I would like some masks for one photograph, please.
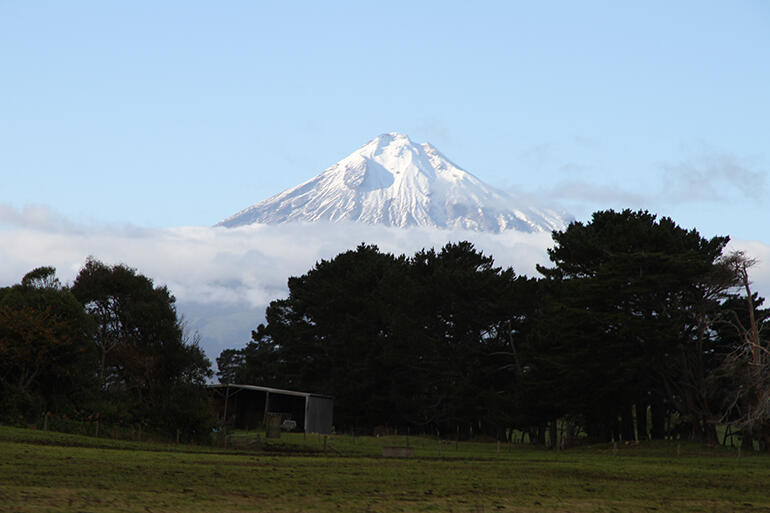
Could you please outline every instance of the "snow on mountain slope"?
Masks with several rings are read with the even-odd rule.
[[[256,223],[272,224],[296,221],[303,222],[348,220],[399,227],[420,226],[499,232],[510,229],[527,232],[548,231],[564,228],[572,218],[566,214],[523,204],[509,194],[491,187],[450,161],[431,145],[414,143],[405,134],[389,133],[381,135],[365,144],[361,148],[308,181],[253,205],[220,222],[220,226],[233,227]]]

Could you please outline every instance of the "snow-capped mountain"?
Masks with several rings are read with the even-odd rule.
[[[269,224],[291,222],[336,221],[347,220],[401,227],[420,226],[499,232],[510,229],[529,232],[563,229],[572,218],[567,214],[524,204],[512,195],[487,185],[473,175],[454,164],[429,143],[419,144],[412,142],[405,134],[387,133],[379,136],[310,180],[253,205],[220,222],[220,226],[233,227],[256,223]]]

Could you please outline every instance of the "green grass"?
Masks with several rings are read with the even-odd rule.
[[[417,456],[407,459],[387,459],[380,456],[383,445],[405,445],[406,437],[373,437],[328,436],[325,456],[322,437],[298,434],[283,435],[279,441],[267,443],[260,434],[261,451],[245,450],[256,442],[256,433],[235,433],[230,440],[230,448],[150,444],[0,427],[0,512],[220,512],[259,511],[282,512],[394,512],[398,511],[475,512],[525,512],[566,511],[576,512],[703,511],[710,512],[769,511],[770,457],[744,454],[739,460],[736,451],[706,448],[693,444],[681,444],[678,457],[676,443],[658,442],[632,446],[589,446],[557,453],[521,446],[502,446],[498,456],[496,443],[445,443],[438,454],[439,441],[427,438],[409,438]]]

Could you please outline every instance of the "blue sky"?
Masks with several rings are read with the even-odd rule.
[[[15,239],[28,257],[4,255],[19,268],[52,258],[71,275],[83,253],[125,257],[94,233],[120,225],[129,238],[182,226],[209,226],[247,206],[308,179],[382,132],[400,131],[419,142],[430,141],[457,164],[491,184],[563,206],[581,219],[602,208],[646,208],[708,235],[725,234],[752,243],[761,255],[770,245],[770,177],[770,3],[762,1],[703,2],[273,2],[51,2],[0,0],[0,224],[7,238],[24,230],[81,233],[81,239],[43,245],[34,237]],[[19,280],[8,273],[3,282]],[[51,256],[62,245],[70,249]]]
[[[713,155],[725,155],[753,173],[768,174],[770,132],[770,4],[763,2],[647,2],[631,5],[615,2],[386,2],[284,2],[266,6],[261,2],[13,2],[0,2],[0,113],[0,168],[4,177],[0,199],[13,205],[46,204],[69,218],[129,222],[144,226],[209,225],[265,197],[306,180],[384,131],[402,131],[419,141],[431,141],[457,163],[493,185],[545,193],[556,183],[590,184],[600,191],[615,188],[657,201],[668,168],[702,164]],[[736,216],[683,197],[649,207],[710,231],[740,232],[742,237],[770,239],[767,223],[744,226],[749,206],[728,186]],[[623,198],[607,205],[621,207]]]

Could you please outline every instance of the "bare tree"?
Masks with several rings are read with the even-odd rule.
[[[737,287],[745,294],[745,306],[749,316],[742,318],[734,311],[728,321],[737,334],[739,342],[725,357],[720,370],[720,376],[729,376],[734,382],[728,393],[722,421],[738,428],[742,432],[745,446],[752,447],[754,438],[759,441],[760,450],[770,450],[770,342],[763,331],[768,325],[758,316],[757,307],[749,276],[749,269],[756,264],[756,260],[748,257],[742,252],[736,251],[726,257],[725,262],[735,275]]]

